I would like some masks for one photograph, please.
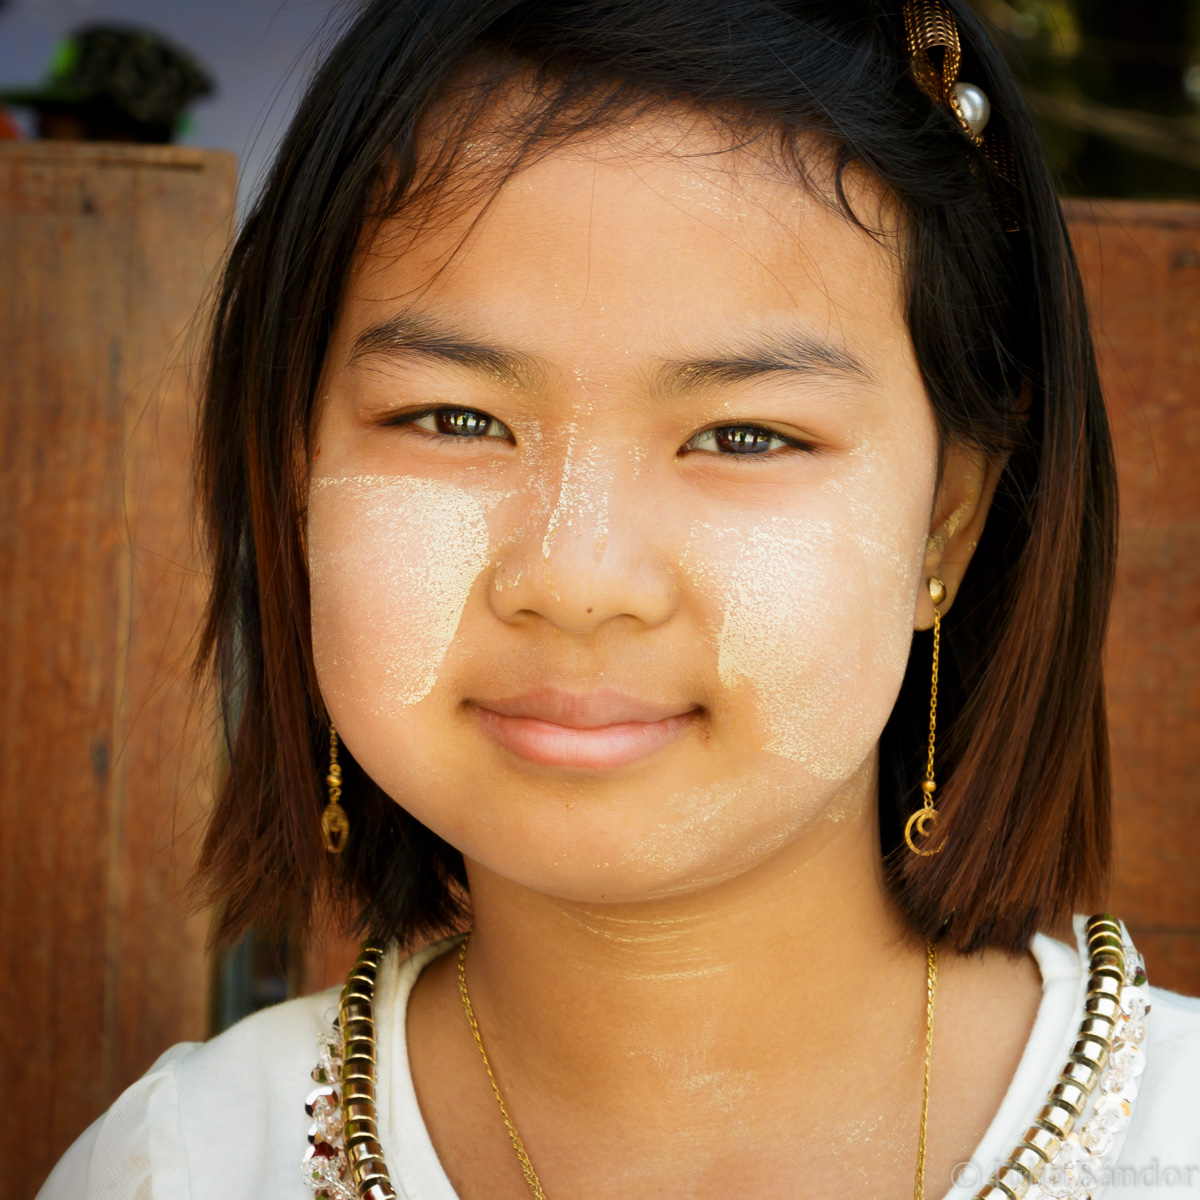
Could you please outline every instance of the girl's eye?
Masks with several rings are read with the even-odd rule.
[[[484,438],[498,438],[512,441],[512,435],[503,423],[483,412],[466,408],[440,407],[392,419],[388,424],[412,426],[438,436],[463,439]]]
[[[701,431],[692,437],[682,448],[686,451],[698,451],[730,456],[752,456],[761,455],[787,447],[803,448],[801,443],[764,427],[752,425],[724,425]]]

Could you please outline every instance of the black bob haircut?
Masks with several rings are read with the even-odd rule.
[[[199,870],[203,894],[221,906],[217,937],[231,939],[250,924],[305,926],[316,903],[331,902],[361,930],[408,944],[463,920],[469,901],[461,856],[386,796],[346,754],[344,798],[353,826],[347,851],[334,863],[323,851],[319,828],[328,735],[312,662],[302,530],[308,428],[319,377],[354,256],[375,222],[444,187],[470,125],[519,79],[524,99],[506,170],[567,141],[665,104],[717,119],[735,135],[772,140],[803,188],[805,146],[825,145],[839,170],[865,170],[889,192],[901,212],[908,327],[941,436],[1008,458],[980,547],[945,629],[939,807],[945,852],[925,859],[898,850],[903,819],[917,803],[927,706],[928,636],[916,635],[905,683],[881,740],[879,831],[896,897],[914,933],[963,952],[992,945],[1018,953],[1035,930],[1100,897],[1110,858],[1109,769],[1101,658],[1115,559],[1116,497],[1112,453],[1081,288],[1055,190],[1015,79],[977,18],[962,0],[944,0],[963,40],[962,75],[991,97],[993,129],[1011,144],[1020,187],[1021,232],[1008,232],[990,202],[986,169],[952,115],[913,82],[901,0],[372,0],[358,10],[314,76],[228,262],[216,307],[199,440],[198,477],[214,572],[201,661],[216,673],[230,763],[212,814]],[[857,221],[839,187],[824,198]],[[449,119],[419,145],[432,112]]]

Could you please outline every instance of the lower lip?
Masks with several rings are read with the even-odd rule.
[[[595,728],[572,728],[533,718],[507,716],[477,706],[474,710],[482,729],[499,745],[527,761],[541,765],[582,769],[603,769],[623,766],[648,756],[681,736],[697,714],[691,712],[651,722],[626,722]]]

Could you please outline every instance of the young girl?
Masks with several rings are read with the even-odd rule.
[[[133,1200],[402,1197],[412,1200],[1023,1197],[1200,1195],[1194,1078],[1200,1066],[1200,1008],[1150,988],[1120,922],[1069,915],[1098,905],[1109,862],[1109,789],[1101,656],[1115,553],[1114,468],[1078,278],[1053,188],[1012,75],[961,0],[373,0],[351,23],[312,83],[229,261],[213,337],[199,461],[215,574],[206,645],[223,693],[229,763],[202,861],[225,937],[274,921],[302,928],[315,903],[341,905],[369,940],[345,988],[268,1009],[207,1044],[172,1049],[67,1153],[42,1195]]]

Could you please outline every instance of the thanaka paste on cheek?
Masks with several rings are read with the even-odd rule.
[[[830,520],[770,517],[740,529],[717,529],[698,523],[692,529],[685,566],[698,585],[714,595],[720,615],[716,636],[718,677],[732,692],[748,686],[753,695],[765,751],[794,761],[819,780],[840,781],[848,778],[872,750],[903,675],[911,629],[913,581],[921,543],[914,536],[911,555],[861,529]]]
[[[308,540],[314,662],[324,695],[335,705],[340,701],[377,716],[396,716],[431,694],[471,590],[489,559],[489,537],[484,508],[475,495],[455,485],[421,478],[363,475],[314,479],[309,487]]]
[[[715,781],[669,796],[662,805],[663,820],[638,843],[636,857],[643,870],[660,876],[673,875],[677,880],[675,887],[658,894],[688,891],[693,885],[686,872],[696,864],[705,863],[705,879],[710,885],[735,876],[751,864],[762,861],[781,848],[820,815],[829,817],[828,809],[821,810],[824,796],[805,804],[793,767],[778,761],[774,764],[759,764],[754,772]],[[732,851],[725,841],[730,824],[740,824],[745,836]],[[754,821],[746,824],[745,815],[754,813]]]

